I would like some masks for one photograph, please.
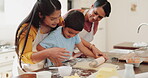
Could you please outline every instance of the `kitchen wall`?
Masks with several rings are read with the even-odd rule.
[[[126,41],[133,42],[148,42],[148,25],[147,27],[145,26],[142,27],[139,34],[137,34],[137,29],[139,24],[142,23],[148,23],[148,4],[147,6],[148,0],[109,0],[111,2],[112,6],[112,11],[111,15],[108,20],[107,25],[107,50],[111,50],[113,45],[123,42],[128,42]],[[136,11],[131,11],[131,5],[132,3],[136,3],[137,5],[137,7]],[[135,2],[137,1],[137,3]]]
[[[96,1],[94,0],[72,0],[73,2],[73,7],[74,9],[83,8],[87,8],[91,7],[91,5]]]
[[[138,35],[137,33],[137,29],[139,24],[144,23],[148,23],[148,4],[147,6],[148,0],[107,0],[111,3],[112,9],[112,13],[111,11],[110,17],[104,19],[100,21],[100,22],[97,34],[96,33],[95,38],[92,43],[93,43],[102,51],[111,51],[109,50],[113,49],[113,45],[123,42],[148,42],[148,37],[147,35],[148,31],[148,27],[144,26],[140,29],[140,33]],[[74,8],[88,7],[96,0],[73,0],[74,2]],[[137,6],[135,11],[133,11],[131,10],[132,4],[136,4]],[[102,30],[99,29],[103,29],[103,34],[102,31]],[[79,2],[80,4],[77,3]],[[105,35],[107,36],[102,36]],[[83,3],[85,4],[82,4]],[[106,40],[103,40],[104,39]]]
[[[111,2],[112,7],[112,11],[110,17],[105,19],[99,22],[101,22],[98,28],[105,27],[102,29],[104,29],[103,33],[100,33],[100,31],[98,31],[93,42],[94,43],[95,43],[98,48],[100,48],[101,51],[108,51],[112,49],[113,45],[123,42],[127,41],[138,42],[145,41],[143,42],[148,42],[148,37],[147,35],[148,31],[148,27],[144,26],[141,29],[139,34],[135,33],[137,32],[137,28],[140,23],[144,23],[144,22],[148,23],[148,4],[147,6],[148,0],[109,0],[109,2]],[[36,0],[4,0],[4,11],[0,11],[0,40],[14,41],[14,37],[16,29],[18,25],[28,14],[32,8]],[[95,0],[71,0],[75,2],[73,2],[73,8],[89,8],[91,5]],[[63,14],[66,13],[67,9],[67,0],[60,0],[62,3],[62,12]],[[131,11],[131,5],[132,1],[138,1],[136,11]],[[106,39],[99,38],[103,36]],[[99,42],[103,42],[104,43],[99,43]],[[105,41],[100,41],[103,40]],[[102,23],[104,24],[101,24]]]
[[[61,3],[62,8],[61,9],[62,14],[60,15],[64,15],[67,11],[68,9],[67,5],[68,7],[68,0],[59,0]]]
[[[28,15],[33,7],[33,6],[37,0],[4,0],[3,7],[4,7],[4,11],[1,11],[0,9],[0,41],[4,40],[4,41],[8,42],[7,41],[11,43],[14,43],[15,35],[16,30],[21,21]],[[62,5],[62,15],[66,13],[67,9],[67,0],[60,0]]]
[[[20,23],[28,14],[33,6],[33,4],[34,4],[36,0],[4,0],[4,5],[3,3],[4,11],[0,11],[0,41],[4,40],[12,43],[14,42],[14,38],[16,29]]]

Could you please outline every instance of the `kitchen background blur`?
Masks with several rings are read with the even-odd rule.
[[[126,42],[148,42],[148,34],[147,36],[148,31],[148,27],[144,26],[140,29],[140,33],[138,35],[137,30],[138,26],[142,23],[148,23],[148,4],[147,6],[148,0],[108,0],[111,4],[112,8],[110,16],[111,17],[105,18],[102,20],[100,22],[97,34],[95,36],[94,40],[92,41],[96,46],[98,48],[102,51],[105,52],[112,50],[114,45],[119,43]],[[13,45],[14,42],[15,32],[17,28],[20,23],[29,13],[33,6],[36,1],[37,0],[0,0],[0,45],[7,44],[11,43],[9,44]],[[62,15],[66,13],[68,9],[75,8],[75,9],[82,8],[88,8],[96,1],[94,0],[60,0],[62,4]],[[4,52],[0,52],[0,72],[8,71],[12,71],[4,64],[1,63],[8,61],[6,62],[11,61],[11,63],[9,63],[9,67],[12,66],[12,58],[15,58],[7,51],[8,52],[4,51],[8,54],[4,54]],[[7,56],[3,59],[2,57]],[[1,60],[5,60],[6,61],[1,61]],[[5,68],[1,68],[5,66]],[[14,54],[14,51],[10,51],[13,52]],[[4,59],[9,59],[7,60]],[[5,69],[7,68],[8,70]],[[10,57],[11,55],[11,59]]]

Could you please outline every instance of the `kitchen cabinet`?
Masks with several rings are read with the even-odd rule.
[[[11,73],[12,69],[13,61],[16,55],[15,51],[13,50],[14,51],[10,51],[6,52],[8,51],[1,52],[0,50],[0,78],[10,78],[11,77]]]

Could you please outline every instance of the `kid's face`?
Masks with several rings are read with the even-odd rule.
[[[50,26],[51,28],[55,28],[59,22],[59,20],[61,16],[61,10],[57,10],[54,12],[49,16],[45,16],[44,22],[45,26]]]
[[[71,38],[77,35],[80,31],[77,31],[73,29],[68,27],[64,27],[63,30],[63,34],[65,38]]]
[[[104,16],[105,18],[105,13],[102,7],[95,8],[92,6],[88,12],[88,14],[87,12],[89,22],[95,22],[100,21]]]

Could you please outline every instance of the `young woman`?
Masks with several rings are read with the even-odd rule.
[[[92,5],[90,9],[85,9],[87,10],[81,9],[77,9],[80,11],[85,15],[85,23],[83,31],[80,33],[80,36],[87,41],[90,42],[93,40],[93,37],[96,33],[98,28],[98,24],[101,19],[105,17],[109,17],[111,11],[111,7],[110,3],[106,0],[96,0],[94,4]]]
[[[51,31],[55,29],[60,21],[61,13],[61,3],[57,0],[38,0],[35,4],[30,14],[25,18],[19,26],[16,33],[16,39],[15,43],[17,56],[14,62],[13,75],[14,76],[21,74],[22,74],[26,71],[32,71],[37,70],[43,68],[45,63],[45,59],[49,57],[52,58],[52,57],[56,58],[54,61],[55,64],[56,62],[56,60],[64,59],[68,59],[64,56],[68,56],[70,55],[64,53],[70,53],[64,49],[66,48],[51,48],[40,51],[37,51],[36,48],[37,44],[45,38]]]

